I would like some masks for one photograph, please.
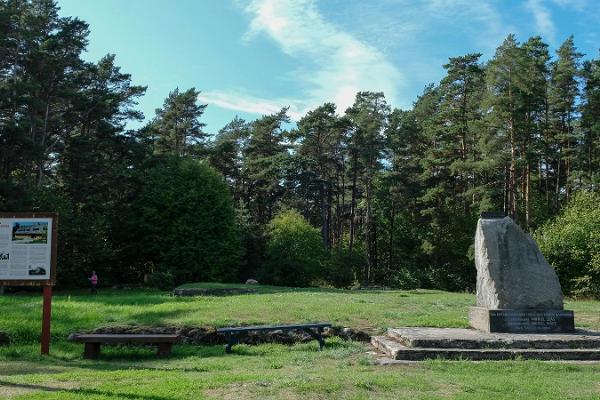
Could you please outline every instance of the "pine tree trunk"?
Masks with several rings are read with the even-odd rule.
[[[531,184],[530,180],[531,172],[531,168],[529,162],[527,164],[526,170],[526,174],[525,197],[525,221],[526,229],[529,230],[530,226],[530,188]]]
[[[514,129],[514,125],[511,119],[510,129],[511,133],[510,136],[511,154],[511,158],[509,172],[509,214],[513,220],[517,221],[517,217],[516,184],[516,147]]]
[[[367,251],[367,265],[366,263],[363,279],[363,286],[369,286],[371,271],[373,270],[374,258],[373,240],[372,223],[371,188],[371,177],[367,175],[366,190],[366,218],[365,225],[366,229]]]
[[[327,225],[327,243],[328,243],[327,247],[329,250],[332,246],[333,239],[332,226],[332,211],[333,195],[331,190],[332,189],[328,190],[327,203],[327,217],[326,221]]]
[[[508,166],[505,165],[504,177],[503,198],[503,212],[505,215],[509,215],[509,179]]]
[[[326,190],[324,182],[322,182],[321,187],[320,193],[321,213],[321,232],[323,243],[326,248],[329,248],[329,237],[328,214],[328,208]]]
[[[389,251],[388,258],[388,270],[392,270],[394,263],[394,234],[395,224],[396,204],[393,198],[391,204],[390,228],[388,251]]]
[[[353,160],[352,175],[351,203],[350,220],[350,226],[349,249],[352,253],[355,234],[355,219],[356,197],[357,171],[356,166],[356,159]]]
[[[341,189],[341,210],[339,216],[338,215],[339,221],[339,235],[340,247],[343,237],[344,227],[345,205],[345,197],[346,193],[345,180],[345,164],[342,164],[341,175],[342,184]]]
[[[559,144],[558,155],[556,173],[555,194],[555,206],[557,210],[560,208],[560,185],[561,163],[561,153],[562,149]]]
[[[566,163],[566,183],[565,181],[566,189],[566,200],[568,204],[570,198],[571,190],[570,173],[571,175],[571,144],[570,115],[570,111],[567,114],[567,122],[566,126],[567,136],[567,151],[565,163]]]

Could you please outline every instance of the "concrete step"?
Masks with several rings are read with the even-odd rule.
[[[443,359],[456,360],[460,359],[479,360],[497,360],[520,359],[553,360],[580,360],[595,361],[600,360],[600,349],[530,349],[496,348],[473,349],[457,348],[432,348],[408,347],[387,336],[373,336],[371,342],[376,348],[395,360],[410,360],[415,361],[429,359]]]
[[[470,349],[600,349],[600,331],[578,330],[569,334],[558,334],[488,333],[472,329],[403,327],[405,328],[390,328],[387,333],[389,337],[408,347],[415,348],[447,348]]]

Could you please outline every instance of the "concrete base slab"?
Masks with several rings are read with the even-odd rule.
[[[433,328],[389,328],[387,336],[373,336],[371,342],[376,348],[393,360],[419,360],[440,358],[445,359],[495,360],[518,359],[560,360],[584,360],[593,361],[600,360],[600,331],[586,331],[580,330],[572,334],[534,334],[488,333],[469,329]]]
[[[527,334],[505,333],[489,333],[471,329],[405,327],[388,329],[388,336],[402,344],[409,347],[460,348],[475,349],[479,348],[548,349],[600,348],[600,331],[578,330],[569,334]]]
[[[413,360],[440,359],[457,360],[461,359],[478,360],[499,360],[522,359],[551,360],[600,360],[600,349],[471,349],[449,348],[417,348],[407,347],[385,336],[377,336],[372,338],[372,344],[381,351],[385,353],[395,360]]]

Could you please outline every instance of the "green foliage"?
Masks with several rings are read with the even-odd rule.
[[[570,202],[560,215],[546,223],[536,232],[535,236],[543,253],[551,265],[555,267],[563,289],[568,294],[600,297],[600,194],[589,192],[579,192]]]
[[[449,58],[439,84],[428,85],[409,110],[391,109],[381,92],[359,91],[351,108],[340,110],[331,102],[308,111],[291,130],[287,107],[249,122],[236,118],[212,137],[201,120],[206,106],[198,102],[198,89],[172,90],[149,124],[137,130],[127,130],[128,123],[144,117],[135,107],[147,88],[133,85],[131,76],[120,69],[111,53],[94,63],[81,58],[88,43],[89,27],[83,20],[61,16],[56,2],[49,0],[0,1],[0,209],[15,211],[59,211],[59,286],[84,284],[91,268],[99,272],[102,284],[141,282],[153,271],[149,281],[166,285],[188,279],[244,280],[273,269],[273,280],[295,275],[280,273],[273,256],[277,246],[266,246],[267,225],[280,210],[294,208],[320,231],[321,245],[296,250],[297,261],[278,248],[289,266],[301,263],[303,286],[315,279],[346,287],[355,278],[365,285],[378,284],[395,287],[432,287],[458,290],[473,289],[475,271],[469,254],[478,213],[482,211],[504,211],[530,232],[553,216],[580,190],[598,191],[600,177],[600,59],[583,60],[570,36],[551,56],[548,45],[537,35],[521,43],[510,34],[487,63],[481,63],[479,52]],[[567,259],[555,260],[570,291],[590,292],[598,284],[593,262],[579,260],[583,255],[567,253],[578,265],[567,269]],[[204,159],[223,175],[219,176],[196,164]],[[169,156],[190,157],[196,161],[163,161]],[[316,249],[331,249],[330,257],[311,254]],[[364,249],[366,263],[357,255]],[[267,251],[272,258],[263,266]]]
[[[310,285],[315,279],[323,277],[323,265],[325,258],[325,251],[319,230],[313,227],[296,210],[288,210],[279,214],[267,225],[266,259],[258,281],[277,285],[305,287]]]
[[[148,128],[146,135],[153,144],[156,153],[183,156],[194,154],[202,150],[207,134],[201,130],[206,125],[199,120],[207,105],[196,104],[200,92],[193,88],[181,92],[177,88],[170,92],[164,102],[163,107],[156,110],[156,116]]]
[[[188,159],[171,158],[149,171],[136,206],[140,213],[133,228],[137,235],[136,241],[139,245],[139,251],[144,261],[152,261],[156,266],[155,272],[172,275],[175,283],[197,280],[231,281],[237,277],[239,258],[241,250],[238,234],[235,223],[235,215],[230,194],[221,177],[211,168],[204,163]]]
[[[176,285],[175,280],[173,274],[169,269],[165,271],[155,271],[150,274],[146,283],[148,286],[157,288],[163,290],[170,290]]]
[[[357,277],[361,274],[366,261],[366,256],[363,250],[356,247],[351,250],[345,246],[341,248],[335,248],[331,250],[329,257],[325,265],[326,269],[326,273],[325,278],[327,282],[335,287],[342,288],[347,288],[354,285]]]

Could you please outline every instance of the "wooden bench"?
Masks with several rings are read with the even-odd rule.
[[[285,331],[300,330],[306,332],[313,338],[319,342],[319,349],[322,350],[325,345],[325,342],[322,336],[323,329],[333,326],[329,323],[311,323],[307,324],[275,325],[253,326],[219,328],[216,332],[226,336],[227,340],[227,344],[225,348],[226,353],[231,353],[233,345],[237,343],[238,339],[237,335],[241,333],[260,331],[279,331],[277,330]]]
[[[94,359],[98,357],[100,353],[100,348],[102,344],[112,344],[137,345],[141,344],[157,346],[157,355],[160,357],[168,356],[171,352],[172,344],[177,342],[179,335],[162,334],[80,334],[78,335],[72,335],[69,340],[85,344],[84,351],[84,358],[90,359]]]

